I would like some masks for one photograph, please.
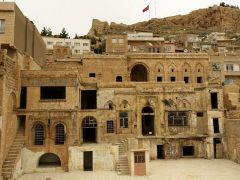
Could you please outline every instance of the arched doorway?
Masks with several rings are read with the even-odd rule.
[[[91,116],[88,116],[84,118],[82,122],[82,132],[83,142],[93,143],[97,142],[97,137],[96,139],[97,133],[97,122],[95,118]]]
[[[130,77],[131,81],[138,82],[147,82],[148,80],[148,73],[147,69],[144,65],[140,64],[138,64],[134,66],[131,70],[131,72]]]
[[[40,157],[38,165],[40,167],[57,167],[61,166],[61,161],[60,159],[56,154],[52,153],[47,153],[45,154],[44,154]]]
[[[142,110],[142,135],[146,135],[144,136],[150,135],[154,135],[154,112],[152,108],[150,107],[144,107]]]

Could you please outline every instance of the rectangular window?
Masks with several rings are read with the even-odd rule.
[[[218,109],[218,100],[217,93],[210,93],[211,97],[211,108],[214,109]]]
[[[219,119],[217,118],[213,118],[213,127],[214,133],[219,133],[220,132],[219,127]]]
[[[96,77],[96,74],[94,73],[89,73],[89,77]]]
[[[175,82],[176,78],[174,77],[170,77],[170,81],[173,82]]]
[[[203,112],[197,112],[197,117],[203,117],[204,116]]]
[[[40,87],[40,99],[65,99],[66,97],[66,87],[64,86],[42,86],[44,87]]]
[[[89,43],[83,43],[83,46],[89,46]]]
[[[197,77],[197,83],[202,83],[202,77]]]
[[[145,163],[145,152],[134,152],[134,163]]]
[[[128,128],[128,113],[126,112],[121,112],[119,113],[120,123],[120,127],[123,128]]]
[[[80,46],[80,43],[74,43],[74,46]]]
[[[112,120],[111,121],[107,121],[107,133],[114,133],[114,124]]]
[[[62,45],[62,42],[56,42],[56,45]]]
[[[118,42],[119,44],[123,44],[124,42],[124,40],[123,39],[119,39]]]
[[[20,108],[22,109],[26,109],[27,103],[27,87],[21,87],[20,102]]]
[[[96,109],[97,103],[97,95],[96,90],[82,90],[81,93],[81,109]]]
[[[157,77],[157,82],[162,82],[162,77],[160,76]]]
[[[184,81],[186,84],[189,83],[189,77],[184,77]]]
[[[226,64],[226,71],[233,71],[234,69],[234,65],[232,64]]]
[[[168,126],[187,126],[188,117],[188,113],[185,111],[171,111],[169,112],[168,113]]]
[[[47,45],[53,45],[53,42],[49,41],[48,40]]]
[[[64,43],[68,46],[71,46],[71,42],[66,42]]]
[[[117,43],[117,39],[112,39],[112,44],[116,44]]]
[[[5,31],[5,19],[0,19],[0,33],[4,33]]]

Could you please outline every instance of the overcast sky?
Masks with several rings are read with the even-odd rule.
[[[148,12],[143,13],[142,10],[148,5],[150,5],[150,17],[153,18],[155,17],[160,18],[181,14],[181,15],[186,14],[194,10],[201,8],[206,8],[215,4],[219,4],[221,1],[231,5],[238,5],[240,8],[240,0],[11,0],[15,1],[26,17],[33,21],[37,28],[41,31],[43,27],[51,28],[54,34],[60,33],[61,29],[64,27],[72,38],[76,33],[79,35],[85,35],[91,27],[92,19],[95,18],[104,21],[131,24],[142,21],[148,20],[149,16]]]

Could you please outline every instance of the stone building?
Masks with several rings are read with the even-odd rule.
[[[34,31],[36,35],[30,37],[40,37],[30,44],[38,44],[38,49],[29,54],[26,48],[22,49],[18,45],[12,46],[11,41],[5,41],[1,49],[0,63],[1,113],[1,155],[0,159],[1,173],[4,178],[17,177],[23,173],[50,171],[60,169],[67,171],[114,170],[121,174],[144,175],[149,174],[148,161],[158,159],[175,159],[187,157],[202,158],[229,158],[228,150],[237,151],[228,147],[230,141],[224,136],[226,131],[225,125],[224,92],[221,79],[221,71],[213,71],[208,54],[200,53],[128,53],[99,55],[95,54],[84,54],[78,57],[66,57],[61,51],[54,51],[45,57],[43,44],[38,32]],[[9,20],[12,27],[20,22],[14,22],[14,18],[7,18],[19,11],[14,3],[0,3],[0,13],[10,13],[5,17],[6,29]],[[42,59],[49,59],[47,64]],[[26,28],[24,34],[29,34]],[[9,38],[16,37],[9,34]],[[27,45],[28,41],[21,43]],[[8,32],[0,36],[6,36]],[[24,18],[22,14],[17,15]],[[31,23],[31,28],[35,27]]]

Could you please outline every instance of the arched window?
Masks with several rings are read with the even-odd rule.
[[[61,124],[57,124],[55,128],[55,144],[58,144],[56,145],[60,144],[64,144],[65,136],[65,134],[64,125],[60,123]]]
[[[130,77],[131,81],[140,82],[147,82],[148,80],[148,73],[147,69],[144,65],[138,64],[134,66],[131,71]]]
[[[116,82],[122,82],[122,76],[117,76],[116,78]]]
[[[38,123],[38,125],[37,123],[34,127],[34,145],[43,145],[44,143],[44,129],[43,125]]]

